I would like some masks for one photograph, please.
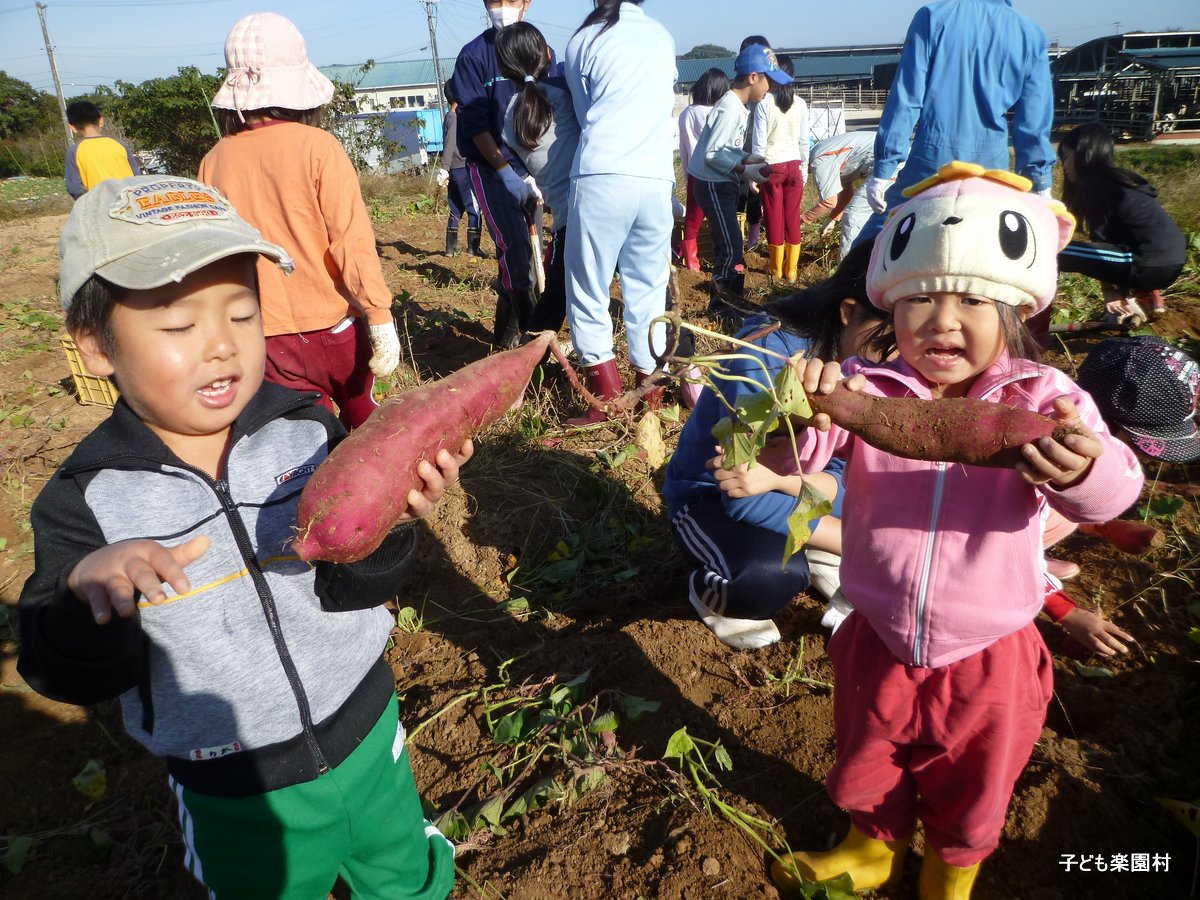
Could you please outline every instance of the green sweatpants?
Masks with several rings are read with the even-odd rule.
[[[243,898],[247,900],[324,900],[340,874],[356,898],[381,900],[442,900],[451,891],[454,876],[453,847],[424,817],[398,719],[398,701],[394,698],[364,741],[340,765],[313,781],[249,797],[216,797],[191,791],[170,779],[179,804],[179,814],[186,850],[185,865],[216,900]]]

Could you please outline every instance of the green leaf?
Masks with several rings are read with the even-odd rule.
[[[6,549],[8,541],[6,537],[0,537],[0,551]]]
[[[477,814],[479,819],[483,822],[491,826],[499,826],[504,810],[504,795],[498,795],[486,801],[479,809]]]
[[[464,816],[455,810],[445,812],[434,821],[435,826],[448,840],[462,841],[469,837],[471,830],[470,824]]]
[[[835,878],[829,879],[819,883],[817,892],[812,893],[813,900],[857,900],[858,895],[854,889],[852,877],[848,874],[843,874]]]
[[[1164,495],[1152,498],[1144,508],[1143,514],[1155,518],[1174,520],[1183,507],[1185,502],[1183,498],[1170,495]]]
[[[525,738],[526,728],[526,709],[519,709],[502,717],[496,724],[493,734],[493,739],[496,743],[508,745],[515,745]]]
[[[1189,630],[1188,638],[1195,643],[1200,644],[1200,627],[1194,627]]]
[[[718,743],[714,748],[713,760],[720,769],[726,771],[732,771],[733,767],[732,761],[726,749]]]
[[[656,712],[661,706],[661,702],[648,700],[632,695],[621,695],[619,703],[623,714],[628,721],[636,721],[647,713]]]
[[[17,875],[21,873],[28,861],[30,855],[36,845],[36,841],[32,838],[27,836],[17,836],[9,840],[7,849],[0,857],[0,864],[12,874]]]
[[[832,511],[832,502],[805,480],[795,506],[787,521],[788,527],[788,534],[785,544],[785,551],[781,566],[785,569],[788,562],[795,553],[801,550],[811,537],[810,521],[829,515]]]
[[[682,760],[687,755],[695,751],[695,745],[687,731],[686,726],[675,732],[670,738],[663,756],[664,759],[676,758]]]
[[[1077,660],[1072,660],[1072,665],[1075,670],[1082,678],[1105,679],[1111,678],[1115,675],[1112,670],[1105,667],[1084,665]]]
[[[589,724],[587,730],[592,733],[598,734],[615,731],[619,724],[619,719],[615,712],[610,710],[600,715]]]
[[[107,776],[105,768],[101,761],[94,759],[89,759],[82,771],[73,778],[72,783],[77,790],[93,801],[99,801],[107,791]]]
[[[801,383],[800,377],[793,366],[789,364],[784,366],[777,375],[774,383],[780,409],[784,413],[806,419],[811,419],[813,414],[810,404]]]
[[[571,782],[572,802],[579,799],[587,793],[599,787],[605,780],[606,774],[603,768],[598,765],[581,771]]]

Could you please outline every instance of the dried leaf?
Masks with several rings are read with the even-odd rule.
[[[662,437],[661,425],[658,415],[653,411],[649,411],[641,418],[636,427],[634,442],[644,453],[647,463],[651,469],[657,469],[663,465],[667,456],[667,449]]]
[[[91,758],[81,772],[73,778],[72,783],[77,790],[93,801],[99,801],[107,791],[107,776],[105,768],[102,762]]]

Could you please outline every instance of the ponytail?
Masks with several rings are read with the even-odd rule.
[[[495,48],[501,74],[517,83],[517,99],[514,111],[514,129],[518,143],[527,150],[534,151],[554,120],[553,107],[549,99],[536,82],[548,69],[548,48],[544,36],[536,27],[522,20],[497,31],[495,42]]]
[[[620,16],[620,7],[623,0],[597,0],[595,9],[587,16],[577,31],[576,34],[596,24],[604,23],[599,33],[600,35],[617,24]],[[641,6],[642,0],[624,0],[624,2],[632,2]]]
[[[794,104],[796,89],[794,80],[784,86],[772,81],[771,88],[776,106],[781,113],[787,113]],[[778,57],[778,67],[788,75],[794,75],[794,66],[789,56]]]

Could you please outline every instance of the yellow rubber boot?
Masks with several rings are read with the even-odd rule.
[[[738,229],[744,244],[747,232],[747,214],[744,212],[739,212],[736,214],[738,225]]]
[[[969,900],[974,882],[980,868],[980,863],[967,867],[959,867],[945,863],[928,844],[920,871],[918,887],[918,900]]]
[[[798,276],[798,268],[801,252],[801,244],[787,244],[785,250],[785,259],[784,272],[787,282],[794,284]]]
[[[908,847],[909,838],[888,842],[868,837],[851,825],[848,835],[837,847],[825,852],[798,852],[786,855],[771,865],[772,882],[784,893],[799,893],[802,887],[800,878],[812,882],[834,878],[844,873],[849,873],[857,891],[876,889],[899,879]]]
[[[783,276],[785,247],[782,245],[768,245],[768,249],[770,268],[770,277],[776,281],[782,280]]]

